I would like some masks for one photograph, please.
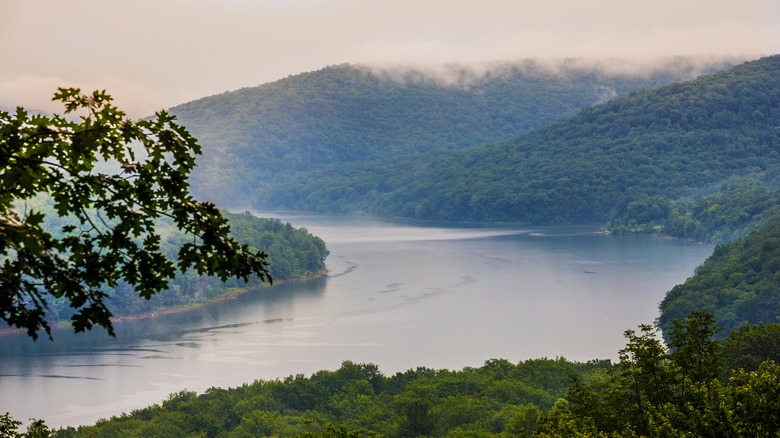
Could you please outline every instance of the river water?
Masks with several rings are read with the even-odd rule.
[[[276,379],[299,373],[308,375],[320,369],[337,369],[343,360],[376,363],[386,375],[418,366],[454,369],[481,365],[489,358],[504,358],[515,362],[531,358],[563,356],[573,361],[615,357],[625,343],[621,333],[643,323],[652,323],[665,292],[691,275],[712,251],[712,247],[646,236],[611,236],[597,233],[597,226],[519,227],[436,226],[389,222],[351,216],[260,214],[284,220],[324,238],[330,251],[327,277],[306,282],[285,284],[247,293],[237,298],[191,311],[117,324],[117,339],[109,339],[103,330],[73,336],[69,331],[55,331],[55,341],[32,342],[24,335],[0,336],[0,413],[8,411],[17,419],[42,418],[51,426],[85,424],[162,401],[171,393],[186,389],[201,392],[212,386],[233,387],[258,379]]]

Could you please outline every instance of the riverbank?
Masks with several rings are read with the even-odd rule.
[[[316,273],[294,278],[276,281],[272,284],[266,283],[260,283],[257,287],[233,288],[228,289],[225,293],[207,300],[203,302],[199,302],[162,308],[155,312],[146,313],[141,315],[125,316],[111,319],[112,323],[119,323],[126,321],[146,319],[164,315],[184,312],[225,301],[234,299],[241,294],[255,290],[268,288],[279,285],[291,283],[308,281],[319,278],[326,277],[328,273],[327,268]]]
[[[148,312],[138,315],[130,315],[111,318],[112,324],[152,318],[164,315],[186,312],[191,310],[234,299],[241,294],[260,289],[270,288],[274,286],[291,283],[310,281],[319,278],[327,277],[328,273],[327,269],[323,269],[318,272],[298,277],[283,280],[275,281],[271,284],[267,283],[260,283],[252,287],[234,288],[227,288],[224,293],[206,300],[156,309],[154,312]],[[50,325],[53,331],[72,327],[70,321],[59,321]],[[0,328],[0,336],[8,334],[21,333],[27,331],[24,329],[4,328]]]
[[[657,238],[662,239],[678,241],[690,245],[716,246],[716,244],[709,241],[690,239],[674,236],[658,232],[659,233],[632,231],[623,231],[607,230],[604,232],[617,236],[640,236]]]

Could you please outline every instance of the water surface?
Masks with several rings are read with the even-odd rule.
[[[613,236],[596,233],[598,227],[483,227],[423,226],[354,217],[295,215],[278,217],[323,238],[330,249],[328,277],[307,282],[286,284],[245,294],[235,299],[187,312],[117,324],[117,339],[109,339],[102,330],[75,336],[66,331],[55,332],[55,342],[31,341],[23,335],[0,336],[0,412],[10,411],[15,418],[41,417],[53,426],[83,424],[162,401],[168,394],[185,389],[201,392],[212,386],[231,387],[252,381],[338,368],[343,360],[376,363],[386,375],[418,366],[455,369],[480,365],[489,358],[505,358],[514,362],[531,358],[563,356],[574,361],[615,357],[625,343],[621,333],[642,323],[652,323],[657,314],[657,305],[667,290],[686,279],[711,252],[712,247],[644,236]]]

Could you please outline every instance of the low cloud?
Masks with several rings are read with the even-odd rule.
[[[452,41],[432,39],[416,39],[397,42],[369,41],[353,47],[351,54],[353,61],[367,64],[394,63],[429,65],[451,62],[466,63],[486,62],[499,59],[510,60],[525,58],[565,58],[576,57],[602,59],[607,58],[620,58],[649,62],[660,57],[679,56],[740,56],[753,59],[778,52],[780,39],[780,25],[755,29],[740,23],[719,23],[715,25],[689,28],[660,28],[641,35],[603,33],[596,31],[584,34],[570,33],[560,33],[530,29],[519,29],[512,33],[475,41]]]
[[[15,42],[4,48],[0,72],[0,106],[21,105],[51,110],[50,97],[57,86],[79,86],[86,90],[106,88],[133,117],[144,117],[156,110],[228,90],[257,85],[335,64],[412,64],[423,68],[453,63],[479,65],[496,61],[513,61],[528,58],[625,58],[648,62],[659,57],[729,55],[752,59],[780,52],[780,3],[776,0],[664,0],[646,1],[604,0],[492,0],[486,3],[463,0],[373,0],[270,0],[266,1],[226,0],[99,2],[88,0],[4,0],[0,21],[0,39]]]
[[[403,83],[417,83],[434,82],[441,85],[467,88],[477,85],[486,78],[494,78],[512,75],[520,72],[526,75],[552,75],[567,76],[585,71],[596,72],[609,76],[650,76],[660,71],[670,74],[680,80],[690,80],[704,73],[715,71],[752,59],[748,57],[738,56],[691,56],[687,57],[661,57],[650,59],[610,58],[529,58],[512,61],[500,60],[489,62],[433,64],[393,64],[383,63],[358,65],[365,70],[383,79]],[[614,96],[614,91],[602,89],[604,101]]]

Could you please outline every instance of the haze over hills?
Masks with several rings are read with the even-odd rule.
[[[753,178],[775,187],[780,163],[780,142],[778,138],[780,122],[780,56],[771,56],[694,80],[638,92],[597,106],[510,141],[461,151],[438,152],[341,167],[265,189],[256,200],[255,207],[333,212],[361,212],[382,216],[428,220],[529,222],[534,223],[607,221],[617,209],[644,196],[660,196],[668,200],[694,199],[721,190],[724,183]]]
[[[350,163],[369,161],[434,150],[451,150],[511,139],[587,107],[636,90],[693,78],[702,73],[718,71],[733,64],[733,59],[712,59],[672,58],[655,66],[642,68],[626,61],[588,61],[573,59],[554,63],[530,60],[514,63],[498,63],[479,67],[456,65],[445,66],[435,71],[424,71],[401,67],[373,68],[343,64],[293,76],[271,83],[204,98],[175,107],[170,110],[201,142],[205,150],[192,179],[193,193],[198,197],[225,205],[247,203],[257,190],[282,181],[297,180],[307,172]]]

